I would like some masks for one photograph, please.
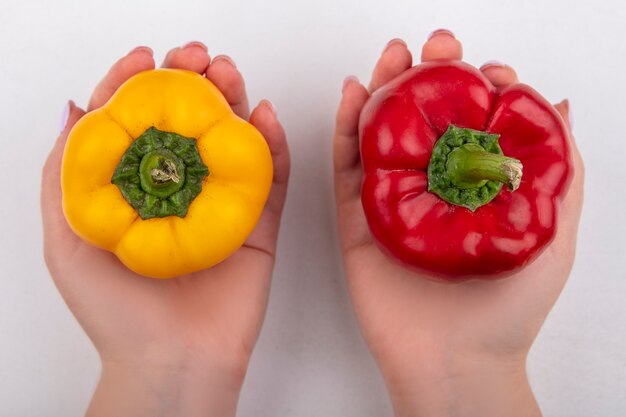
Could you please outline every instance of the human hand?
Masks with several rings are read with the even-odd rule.
[[[187,69],[204,75],[216,85],[237,115],[251,122],[265,136],[272,155],[274,170],[272,189],[258,224],[243,246],[225,261],[209,269],[168,280],[159,280],[142,277],[127,269],[113,254],[86,244],[71,231],[63,215],[60,176],[62,155],[69,131],[85,112],[70,102],[67,122],[47,160],[43,170],[41,202],[44,227],[44,253],[49,270],[63,298],[97,349],[102,362],[101,378],[87,415],[169,415],[184,416],[207,415],[233,416],[250,356],[260,330],[267,304],[271,277],[275,259],[278,230],[286,193],[290,162],[285,133],[270,102],[264,100],[250,113],[243,78],[230,58],[220,55],[211,60],[204,45],[195,42],[169,50],[162,67]],[[118,61],[95,89],[86,111],[91,111],[104,105],[122,83],[137,73],[155,67],[152,50],[140,46]]]
[[[337,116],[334,143],[335,188],[340,239],[349,290],[361,329],[383,375],[397,416],[497,416],[532,416],[540,413],[527,381],[525,366],[526,356],[541,326],[565,284],[574,260],[577,230],[583,198],[583,164],[572,138],[575,172],[571,187],[561,206],[556,238],[537,259],[519,272],[505,279],[493,281],[471,281],[453,285],[428,279],[397,264],[381,252],[370,234],[360,199],[362,175],[359,152],[358,123],[360,112],[370,93],[412,66],[412,57],[404,41],[391,41],[377,62],[368,90],[352,77],[346,79]],[[422,48],[422,61],[445,59],[462,59],[462,46],[449,31],[436,31]],[[509,66],[491,64],[481,67],[482,72],[499,89],[518,82],[515,71]],[[563,101],[555,106],[569,127],[569,102]]]

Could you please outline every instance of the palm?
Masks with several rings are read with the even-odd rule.
[[[421,278],[387,258],[372,242],[347,253],[345,259],[350,291],[365,335],[375,355],[382,360],[400,354],[408,358],[418,352],[431,352],[443,348],[453,351],[457,350],[496,354],[511,354],[521,358],[525,355],[540,326],[565,282],[571,263],[573,252],[565,253],[564,265],[560,271],[553,261],[558,250],[556,241],[541,258],[521,272],[505,280],[491,281],[472,281],[457,285],[452,285]]]
[[[335,180],[339,229],[349,289],[363,333],[384,374],[411,374],[410,364],[415,362],[417,352],[426,353],[424,357],[439,357],[442,353],[471,352],[481,355],[506,355],[523,359],[538,330],[563,287],[574,258],[575,240],[582,198],[582,163],[576,150],[576,178],[563,205],[556,239],[535,262],[508,279],[493,281],[472,281],[454,285],[427,279],[402,267],[379,250],[369,231],[360,201],[360,186],[362,175],[359,159],[357,129],[358,115],[370,93],[356,82],[347,82],[337,117],[337,132],[335,138]],[[374,90],[412,65],[410,54],[403,43],[394,43],[385,50],[375,69],[369,91]],[[453,37],[437,36],[424,45],[422,60],[445,59],[462,59],[461,46]],[[498,88],[518,81],[515,74],[508,66],[484,69],[486,75]],[[563,114],[565,110],[562,104],[556,107]]]
[[[166,281],[146,279],[126,269],[113,255],[79,242],[69,261],[55,273],[63,280],[58,283],[69,306],[102,354],[105,361],[136,361],[150,347],[175,349],[190,345],[201,349],[224,364],[234,363],[249,355],[257,335],[266,305],[268,280],[258,279],[255,286],[255,276],[269,276],[274,261],[269,255],[246,247],[242,248],[226,261],[208,270]]]
[[[225,367],[242,365],[249,356],[259,331],[267,301],[281,211],[284,203],[289,166],[289,159],[283,130],[269,106],[263,103],[253,111],[250,120],[266,137],[274,160],[275,176],[270,197],[258,225],[243,247],[221,264],[206,270],[169,280],[154,280],[137,275],[123,266],[113,254],[90,246],[79,239],[70,229],[62,214],[59,176],[61,156],[69,128],[84,113],[78,108],[71,113],[68,125],[51,154],[46,165],[42,195],[42,211],[44,216],[46,260],[56,284],[68,305],[94,343],[105,361],[136,363],[164,357],[163,352],[183,349],[201,352]],[[173,49],[166,58],[163,66],[182,68],[206,74],[222,91],[236,113],[248,119],[248,105],[242,78],[234,66],[222,60],[209,64],[210,59],[203,47],[193,47]],[[133,51],[117,63],[95,91],[90,104],[90,110],[100,107],[124,81],[137,72],[155,67],[152,56],[144,51]]]

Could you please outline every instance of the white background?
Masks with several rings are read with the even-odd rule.
[[[331,174],[331,133],[343,78],[351,73],[366,81],[385,43],[394,36],[404,38],[416,54],[431,29],[450,27],[464,43],[466,61],[476,65],[493,58],[515,66],[521,78],[554,102],[566,97],[571,100],[576,138],[587,165],[586,196],[575,268],[564,291],[533,348],[529,360],[530,380],[546,416],[580,417],[587,416],[618,417],[626,415],[626,339],[625,170],[626,72],[626,4],[619,1],[485,1],[477,5],[467,1],[310,1],[266,0],[262,2],[210,1],[178,2],[111,0],[101,2],[0,0],[0,416],[75,416],[83,414],[99,375],[99,361],[91,344],[66,307],[48,275],[43,261],[39,197],[40,169],[56,137],[63,107],[70,97],[84,107],[93,88],[112,63],[136,45],[151,45],[159,61],[168,49],[194,39],[207,43],[211,54],[229,53],[245,76],[252,104],[265,97],[273,101],[285,126],[292,151],[293,169],[268,313],[241,396],[240,417],[272,416],[391,416],[391,409],[381,378],[361,338],[346,291],[336,237]]]

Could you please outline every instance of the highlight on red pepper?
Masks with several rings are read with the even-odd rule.
[[[493,279],[505,276],[523,267],[536,258],[555,236],[559,205],[566,193],[573,174],[573,168],[566,127],[553,106],[528,85],[516,84],[501,90],[496,89],[478,69],[459,61],[436,61],[418,65],[406,71],[375,92],[367,102],[360,116],[359,129],[361,158],[364,175],[361,194],[364,211],[373,236],[383,251],[406,266],[448,281],[460,281],[472,278]]]

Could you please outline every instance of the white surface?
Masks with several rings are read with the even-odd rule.
[[[626,109],[624,73],[626,66],[626,5],[619,1],[483,1],[479,7],[466,1],[310,1],[268,0],[261,2],[199,1],[176,5],[172,2],[110,0],[105,2],[0,0],[0,166],[15,181],[7,185],[3,174],[0,214],[0,416],[74,416],[83,414],[100,371],[96,353],[58,294],[43,263],[39,198],[40,168],[57,134],[61,110],[70,97],[85,106],[95,84],[116,59],[138,44],[152,45],[159,60],[169,48],[197,38],[208,44],[211,54],[229,53],[246,78],[252,104],[265,97],[272,99],[286,128],[292,151],[293,169],[268,313],[247,377],[239,406],[239,416],[327,416],[358,417],[391,416],[391,409],[380,377],[358,332],[345,287],[336,238],[331,175],[331,134],[343,76],[354,74],[366,81],[386,41],[396,36],[406,39],[418,57],[421,43],[432,29],[448,26],[465,44],[465,60],[477,65],[494,58],[515,66],[522,80],[534,86],[553,102],[568,96],[575,116],[575,133],[587,166],[586,199],[579,239],[579,254],[569,282],[530,354],[529,369],[532,385],[546,416],[580,417],[587,416],[620,417],[626,415],[626,263],[624,252],[626,186],[624,128]]]

